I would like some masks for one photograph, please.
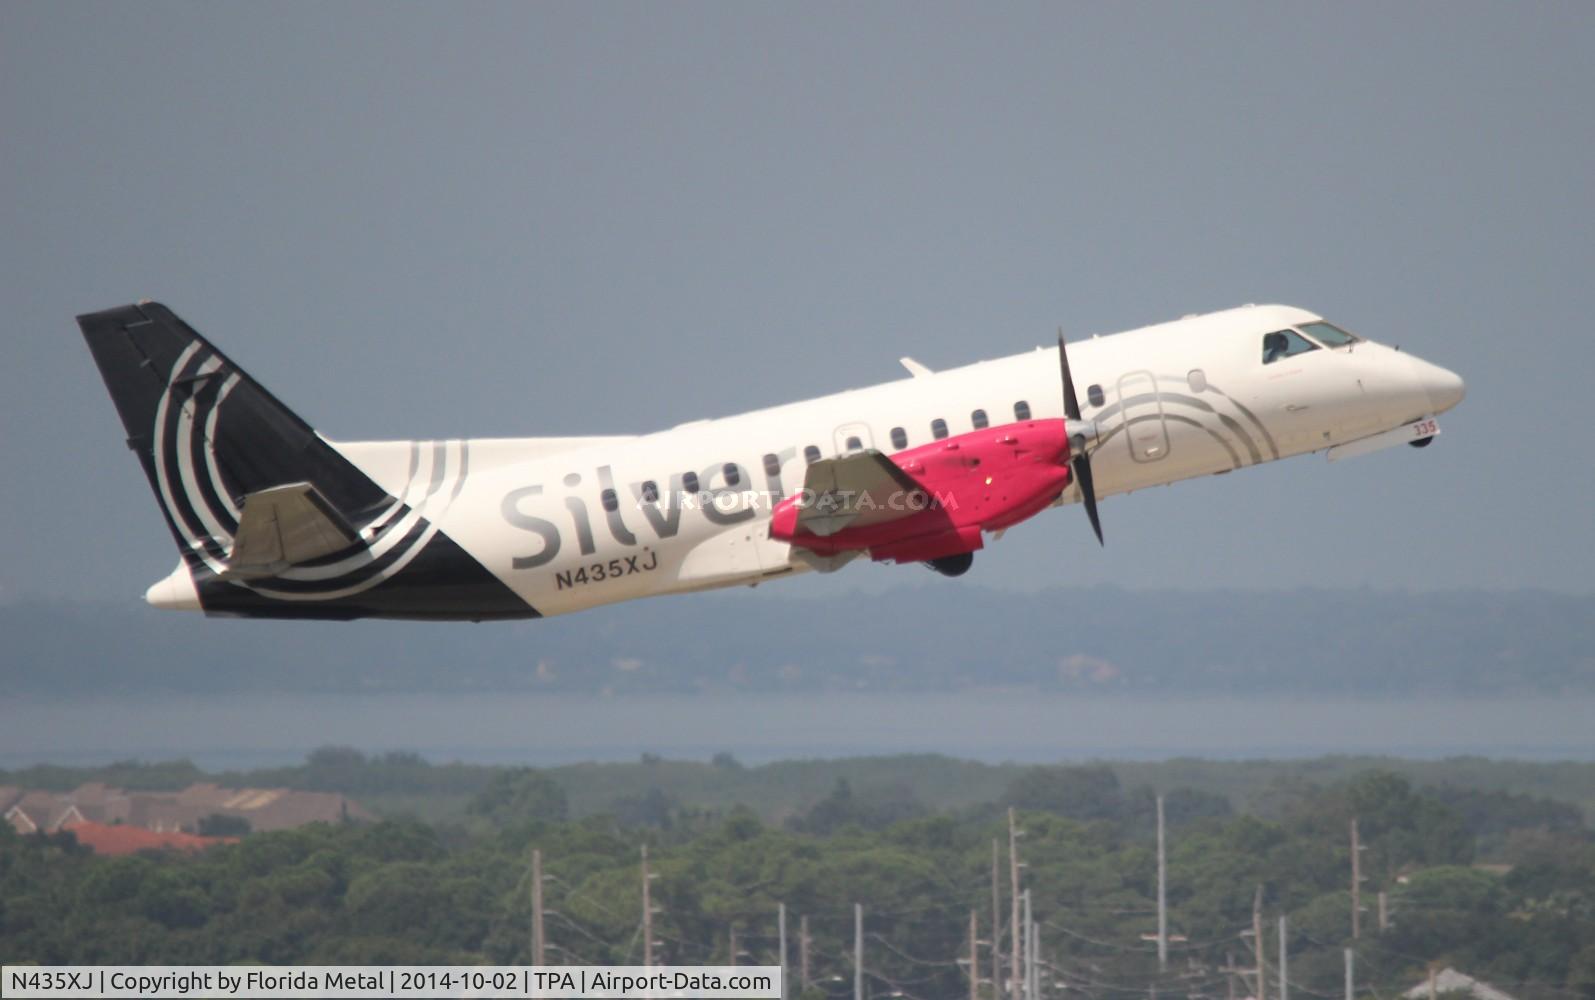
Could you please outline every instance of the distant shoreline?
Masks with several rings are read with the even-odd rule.
[[[1466,755],[1524,761],[1595,761],[1595,697],[1502,699],[1087,696],[1063,693],[854,693],[589,696],[523,693],[189,696],[71,699],[8,698],[0,709],[0,766],[187,758],[206,767],[272,766],[297,761],[308,747],[337,743],[370,752],[405,750],[438,760],[549,766],[585,761],[634,761],[645,753],[700,760],[724,750],[747,762],[924,753],[988,762],[1049,762],[1112,759],[1147,761],[1183,757],[1228,761],[1373,754],[1427,760]]]

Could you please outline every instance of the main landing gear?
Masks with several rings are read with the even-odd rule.
[[[968,571],[972,565],[974,557],[972,551],[927,561],[925,565],[946,577],[957,577]]]

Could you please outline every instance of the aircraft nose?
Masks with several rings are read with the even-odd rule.
[[[1442,413],[1456,406],[1465,396],[1466,386],[1461,376],[1447,369],[1416,358],[1412,358],[1417,378],[1430,403],[1432,414]]]
[[[1431,372],[1426,381],[1426,389],[1436,414],[1447,411],[1461,402],[1465,395],[1466,388],[1465,383],[1461,376],[1445,368],[1431,365]]]

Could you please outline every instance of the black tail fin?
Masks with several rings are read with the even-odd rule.
[[[320,437],[309,426],[165,306],[148,302],[77,317],[79,324],[122,419],[129,446],[137,453],[183,553],[190,564],[225,555],[223,548],[236,531],[238,514],[246,495],[290,483],[308,482],[352,523],[359,524],[382,505],[386,493]]]
[[[417,507],[391,495],[164,305],[147,302],[79,316],[80,326],[172,532],[206,611],[250,616],[337,618],[364,617],[488,618],[537,616],[528,606],[436,527],[433,491]],[[283,566],[267,578],[253,565],[246,574],[232,561],[247,498],[287,486],[344,528],[345,548]],[[444,455],[457,455],[455,497],[464,483],[468,442],[436,442],[435,477],[442,477]]]

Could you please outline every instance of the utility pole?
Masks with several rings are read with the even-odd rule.
[[[1008,810],[1011,913],[1010,926],[1011,948],[1011,991],[1016,999],[1021,996],[1021,954],[1019,860],[1017,850],[1017,831],[1015,810],[1011,805]]]
[[[1159,794],[1156,798],[1157,833],[1157,904],[1158,908],[1157,921],[1157,940],[1159,972],[1166,972],[1168,947],[1166,898],[1166,866],[1165,817],[1164,798]]]
[[[1040,939],[1039,925],[1032,917],[1030,932],[1027,944],[1027,954],[1030,967],[1031,995],[1031,1000],[1040,1000],[1039,969]]]
[[[992,897],[991,920],[992,928],[991,932],[992,972],[994,996],[1000,997],[1002,993],[1000,980],[1001,958],[1000,940],[1002,931],[1000,886],[999,875],[1000,851],[998,838],[992,838],[992,856],[991,887]]]
[[[1224,971],[1226,972],[1226,1000],[1236,1000],[1235,995],[1235,968],[1233,953],[1226,953],[1226,967]]]
[[[1350,822],[1351,864],[1351,935],[1354,941],[1360,937],[1360,886],[1361,880],[1360,859],[1361,847],[1359,839],[1358,822],[1354,816]]]
[[[731,966],[738,966],[738,944],[736,924],[733,920],[729,926],[728,933],[728,947],[729,951],[728,964]]]
[[[1035,1000],[1034,935],[1033,915],[1030,890],[1026,888],[1023,893],[1024,960],[1024,987],[1027,1000]]]
[[[1384,890],[1380,890],[1377,894],[1378,918],[1378,928],[1381,933],[1385,932],[1388,928],[1389,924],[1388,919],[1388,893]]]
[[[800,983],[803,990],[807,991],[810,984],[810,940],[808,924],[808,916],[805,914],[800,917],[799,937],[800,953]]]
[[[1437,1000],[1438,993],[1437,988],[1436,963],[1431,962],[1428,971],[1428,996],[1429,1000]]]
[[[970,1000],[978,1000],[979,969],[978,952],[978,919],[977,910],[971,909],[969,916],[969,950]]]
[[[1344,951],[1345,973],[1344,996],[1346,1000],[1354,1000],[1354,949],[1347,947]]]
[[[645,967],[653,967],[653,944],[651,890],[651,874],[649,870],[647,845],[643,844],[641,848],[642,912],[643,954]]]
[[[855,969],[854,984],[854,1000],[864,1000],[863,983],[863,913],[861,904],[855,903],[854,909],[855,923],[854,948],[854,965]]]
[[[545,965],[545,952],[546,946],[543,905],[543,885],[541,855],[540,849],[534,848],[532,852],[532,884],[531,888],[532,920],[531,964],[535,966]]]
[[[1032,1000],[1040,1000],[1040,965],[1041,943],[1039,923],[1032,918],[1030,938],[1028,944],[1028,952],[1030,957],[1032,990]]]
[[[1262,919],[1262,899],[1263,887],[1258,884],[1254,896],[1253,921],[1253,940],[1255,955],[1256,1000],[1266,1000],[1266,975],[1265,952]]]
[[[785,1000],[787,993],[787,957],[788,959],[786,908],[784,902],[778,902],[778,929],[779,965],[781,973],[781,987],[780,1000]]]
[[[1288,1000],[1288,960],[1287,937],[1287,917],[1283,914],[1278,917],[1278,945],[1279,949],[1278,968],[1278,1000]]]

